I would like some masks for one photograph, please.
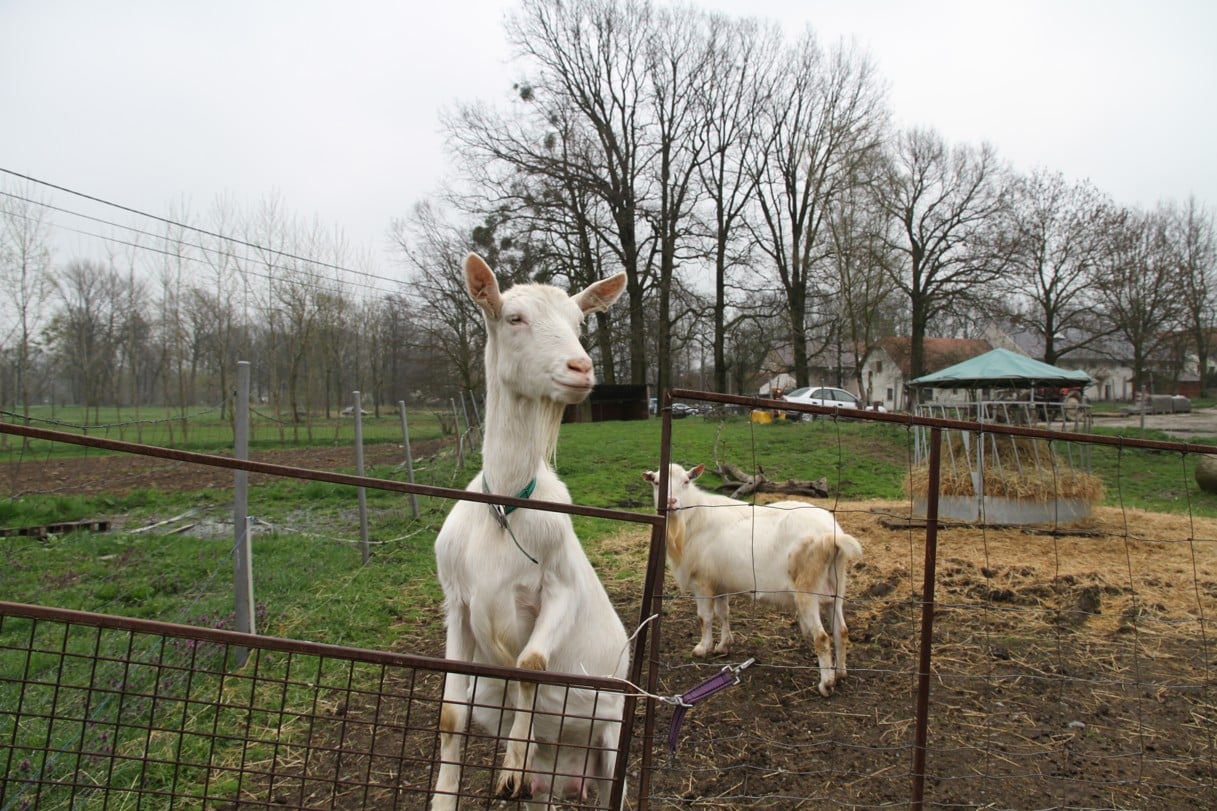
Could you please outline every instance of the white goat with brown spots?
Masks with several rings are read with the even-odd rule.
[[[577,539],[569,515],[523,508],[513,511],[475,501],[456,502],[435,541],[438,577],[446,597],[446,658],[533,670],[626,678],[629,654],[625,629]],[[574,296],[550,285],[520,284],[501,292],[493,271],[474,253],[463,263],[467,292],[483,311],[487,329],[485,359],[487,391],[482,466],[468,490],[570,504],[570,494],[551,466],[564,407],[586,399],[595,382],[591,361],[578,338],[585,313],[609,309],[625,289],[624,273],[596,283]],[[463,742],[472,704],[473,722],[507,741],[496,789],[501,796],[529,798],[547,807],[550,795],[587,802],[592,785],[602,806],[608,802],[624,702],[623,695],[481,678],[448,673],[440,719],[441,763],[431,805],[437,811],[456,808],[460,789]]]
[[[838,679],[845,677],[848,634],[843,608],[849,567],[863,556],[860,542],[843,530],[829,511],[803,501],[785,501],[758,506],[702,490],[693,482],[705,471],[702,464],[689,471],[673,463],[670,467],[666,546],[667,561],[679,588],[695,595],[702,636],[692,653],[699,657],[709,655],[713,642],[713,623],[716,616],[722,629],[715,653],[726,653],[733,640],[729,620],[729,598],[738,593],[795,610],[802,633],[818,657],[820,672],[819,693],[829,696]],[[831,605],[832,644],[821,619],[821,604]],[[657,508],[659,502],[659,472],[645,471],[644,478],[652,484]]]

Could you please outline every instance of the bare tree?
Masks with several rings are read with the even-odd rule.
[[[739,245],[747,235],[745,212],[754,200],[756,178],[747,168],[760,163],[754,153],[761,148],[759,114],[774,83],[773,76],[780,51],[780,31],[774,26],[763,26],[752,20],[738,21],[716,16],[707,19],[709,44],[714,62],[706,69],[711,80],[700,85],[705,91],[706,159],[699,164],[700,180],[708,200],[710,253],[712,257],[714,298],[712,306],[714,390],[728,392],[730,383],[740,384],[739,369],[731,380],[737,354],[729,356],[729,275],[746,264],[747,250]]]
[[[581,205],[569,219],[596,237],[612,255],[613,265],[627,272],[630,376],[634,383],[645,383],[647,367],[644,301],[649,279],[648,238],[642,196],[647,193],[644,178],[648,160],[644,113],[649,86],[646,71],[646,42],[652,31],[652,6],[643,0],[571,0],[524,0],[518,12],[508,17],[506,36],[531,74],[516,90],[522,106],[515,117],[497,115],[480,106],[465,106],[446,122],[446,129],[462,151],[465,166],[476,168],[501,163],[522,176],[546,178],[542,193],[557,193],[554,203]],[[571,242],[588,250],[574,266],[586,272],[597,259],[589,240]],[[595,206],[588,206],[587,192],[594,196]]]
[[[998,236],[998,220],[1006,204],[1005,175],[993,149],[987,144],[977,149],[964,145],[949,147],[935,131],[915,129],[899,133],[891,156],[890,173],[881,198],[890,219],[886,245],[900,260],[890,268],[895,283],[908,299],[911,322],[911,378],[925,373],[924,341],[934,323],[953,313],[973,317],[976,311],[991,307],[991,290],[1009,267],[1004,246]]]
[[[1112,204],[1088,182],[1068,183],[1061,174],[1038,170],[1013,182],[1005,239],[1010,243],[1011,273],[1004,287],[1012,301],[1020,302],[1014,321],[1038,337],[1043,347],[1042,361],[1051,364],[1073,351],[1091,346],[1112,332],[1110,325],[1101,324],[1096,308],[1098,292],[1092,283],[1105,236],[1104,230]]]
[[[894,264],[890,247],[884,242],[885,221],[875,185],[861,182],[833,202],[827,224],[832,246],[835,289],[833,298],[838,302],[842,339],[848,343],[853,364],[849,371],[861,397],[868,402],[876,399],[870,381],[864,378],[864,367],[868,354],[882,338],[892,335],[894,330],[897,287],[884,269]]]
[[[1182,325],[1184,313],[1176,258],[1171,249],[1168,232],[1169,219],[1165,210],[1147,213],[1127,209],[1112,213],[1106,228],[1108,240],[1094,279],[1094,286],[1101,292],[1105,316],[1131,348],[1134,387],[1138,393],[1153,392],[1152,360],[1168,351],[1171,333]]]
[[[281,363],[285,341],[285,325],[278,302],[280,286],[288,283],[286,279],[292,227],[282,199],[277,193],[264,198],[245,222],[245,241],[255,246],[252,256],[241,263],[240,270],[245,286],[244,294],[251,307],[251,314],[257,321],[263,349],[260,353],[263,383],[279,429],[280,442],[286,441],[286,424],[281,418],[283,393]]]
[[[646,211],[655,237],[658,257],[656,279],[659,319],[656,359],[656,387],[661,392],[669,388],[672,368],[672,326],[680,313],[674,312],[673,291],[680,252],[691,257],[694,237],[693,215],[704,189],[697,180],[709,153],[705,121],[715,113],[707,104],[714,86],[724,78],[713,73],[721,64],[708,31],[710,18],[687,7],[677,7],[659,12],[652,36],[646,41],[646,74],[650,83],[649,101],[654,157],[647,176],[655,193]]]
[[[869,57],[841,43],[830,54],[823,51],[810,29],[784,56],[789,67],[768,96],[762,112],[766,143],[753,170],[758,195],[760,247],[770,257],[786,299],[786,312],[796,380],[800,386],[809,384],[809,311],[816,293],[814,275],[832,253],[826,225],[832,202],[859,181],[861,165],[872,159],[882,146],[888,115],[882,88]]]
[[[123,302],[130,299],[124,293],[124,279],[114,270],[86,260],[71,262],[57,277],[58,307],[50,320],[47,331],[58,366],[69,384],[74,401],[94,410],[94,422],[99,422],[98,409],[112,392],[113,374],[117,366],[116,353],[124,331]]]
[[[773,347],[772,324],[781,320],[784,306],[779,296],[761,292],[755,292],[748,295],[735,307],[727,325],[726,336],[727,378],[732,392],[751,395],[757,393],[757,382],[753,377],[764,365],[766,356]]]
[[[15,367],[13,400],[21,405],[22,414],[28,417],[31,400],[31,359],[44,313],[44,307],[52,291],[50,238],[50,223],[45,202],[38,198],[34,189],[26,184],[16,184],[10,189],[0,189],[0,286],[5,292],[4,297],[13,319],[4,318],[3,323],[13,325],[0,334],[0,347],[10,343],[15,343]],[[4,392],[0,390],[0,405],[5,401]]]
[[[204,248],[201,252],[201,272],[195,275],[196,285],[195,297],[206,324],[200,324],[195,332],[205,339],[200,348],[206,366],[215,378],[221,405],[221,419],[225,415],[232,378],[239,358],[239,340],[242,297],[244,290],[240,273],[239,247],[236,239],[224,235],[240,233],[240,215],[234,201],[225,197],[217,197],[209,213],[210,229],[217,237],[204,236]]]
[[[1175,251],[1185,322],[1196,355],[1202,396],[1207,392],[1208,369],[1213,350],[1213,335],[1217,322],[1217,237],[1215,233],[1213,216],[1191,196],[1181,207],[1169,207],[1169,238]]]
[[[467,249],[466,229],[445,221],[431,204],[418,204],[408,220],[394,221],[391,231],[400,262],[411,271],[407,299],[418,302],[420,335],[414,350],[443,361],[434,370],[431,380],[447,383],[458,389],[476,391],[482,388],[482,363],[479,349],[484,340],[482,316],[465,292],[452,268],[457,267]]]

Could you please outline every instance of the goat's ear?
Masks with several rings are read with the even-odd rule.
[[[657,483],[658,480],[656,472],[648,471],[644,471],[642,475],[644,480],[649,482],[653,484]]]
[[[626,286],[626,275],[623,271],[609,278],[596,282],[572,297],[584,314],[595,311],[607,311],[618,299],[624,291]]]
[[[502,308],[502,299],[497,280],[493,271],[477,253],[469,253],[464,262],[464,272],[467,289],[470,296],[489,316],[496,319],[500,316]]]
[[[689,478],[692,480],[699,478],[705,470],[705,466],[704,463],[696,466],[689,472]]]

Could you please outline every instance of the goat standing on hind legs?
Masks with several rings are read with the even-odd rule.
[[[446,658],[525,669],[627,678],[629,654],[625,629],[580,545],[567,514],[460,501],[452,509],[435,540],[437,569],[446,604]],[[468,490],[570,504],[570,495],[552,467],[563,409],[588,397],[595,382],[591,361],[578,339],[585,313],[608,310],[625,289],[624,273],[595,283],[573,297],[551,285],[519,284],[502,293],[492,270],[474,253],[463,264],[468,295],[483,309],[486,325],[486,406],[484,418],[483,465]],[[481,678],[447,674],[440,720],[441,763],[432,800],[432,811],[455,809],[460,788],[462,744],[473,704],[473,721],[494,735],[508,739],[496,788],[502,797],[529,797],[545,807],[550,794],[587,803],[592,785],[603,807],[608,801],[624,704],[623,695]]]

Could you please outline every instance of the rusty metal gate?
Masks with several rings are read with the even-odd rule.
[[[425,806],[438,764],[438,721],[445,672],[463,672],[475,679],[508,679],[519,675],[513,670],[410,655],[365,650],[35,606],[0,602],[0,651],[18,654],[0,682],[0,771],[0,809],[133,808],[415,809]],[[494,801],[493,740],[472,730],[466,740],[465,803]],[[626,686],[618,680],[538,673],[531,680],[567,691],[580,688],[620,693]],[[232,667],[238,648],[249,655],[243,667]]]

